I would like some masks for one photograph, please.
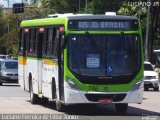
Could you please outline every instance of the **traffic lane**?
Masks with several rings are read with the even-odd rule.
[[[52,104],[48,104],[48,107],[46,107],[42,105],[38,104],[32,105],[30,102],[29,97],[0,97],[0,114],[65,114],[63,113],[57,112],[57,111],[53,109],[55,108],[53,103],[53,106]]]
[[[68,107],[67,112],[57,112],[55,106],[55,102],[51,101],[47,104],[46,105],[38,104],[34,105],[30,104],[30,102],[27,97],[6,97],[2,99],[2,97],[0,97],[0,101],[4,101],[6,102],[3,102],[3,106],[0,102],[0,114],[50,114],[55,115],[59,114],[66,115],[76,115],[81,120],[106,120],[106,118],[112,120],[122,120],[120,119],[127,120],[142,120],[143,115],[158,115],[158,113],[156,112],[146,110],[137,108],[135,107],[130,107],[129,105],[129,109],[127,113],[128,114],[117,114],[114,109],[114,106],[112,105],[76,105]],[[160,119],[155,119],[158,120]]]
[[[151,89],[148,91],[144,91],[143,96],[143,100],[142,104],[130,103],[126,115],[131,116],[141,116],[145,114],[152,115],[156,115],[160,116],[160,91],[156,92]],[[76,107],[77,106],[71,106],[71,109],[68,110],[71,110],[67,113],[69,114],[74,114],[89,115],[93,115],[91,114],[98,115],[120,115],[115,112],[115,109],[114,104],[101,104],[97,105],[89,105],[91,106],[84,105],[80,105]]]
[[[88,108],[81,106],[77,107],[73,109],[71,109],[71,111],[66,113],[66,114],[71,115],[78,115],[84,119],[82,120],[160,120],[160,114],[157,112],[155,112],[148,110],[138,108],[129,106],[128,109],[127,113],[125,114],[119,114],[115,112],[114,105],[110,105],[112,104],[108,105],[98,105],[95,107],[91,106],[93,107],[86,107]],[[148,119],[145,119],[146,118]]]
[[[30,97],[29,93],[24,91],[18,84],[9,84],[7,83],[0,86],[0,114],[61,114],[58,112],[54,110],[53,109],[52,104],[48,104],[48,107],[44,107],[44,106],[39,104],[33,105],[30,102]]]
[[[160,107],[160,91],[155,91],[152,89],[148,90],[150,91],[144,91],[143,96],[143,103],[141,104],[130,104],[130,106],[137,108],[146,110],[155,112],[159,113],[158,115],[160,115],[160,109],[159,105]]]
[[[29,97],[29,93],[22,91],[24,90],[20,88],[18,84],[14,85],[7,84],[7,85],[0,86],[0,101],[4,101],[0,103],[0,108],[3,108],[3,109],[0,110],[0,113],[5,113],[6,110],[6,114],[7,113],[35,113],[39,114],[42,113],[46,114],[49,113],[51,114],[58,113],[55,108],[55,103],[51,101],[48,104],[44,105],[39,104],[35,105],[30,104]],[[142,116],[143,114],[156,115],[160,115],[160,108],[157,106],[160,106],[160,101],[159,103],[160,98],[159,94],[160,92],[150,91],[145,91],[144,94],[144,99],[142,104],[129,104],[128,112],[127,112],[126,116]],[[98,105],[87,105],[83,104],[85,105],[72,105],[68,107],[67,112],[63,112],[66,114],[73,115],[71,114],[77,115],[92,116],[90,115],[103,116],[111,116],[113,115],[116,116],[121,114],[117,114],[115,111],[114,105],[110,104],[106,105],[102,104]],[[7,112],[7,110],[9,110],[9,112]],[[5,109],[5,108],[9,108],[7,109]]]
[[[128,116],[141,116],[146,114],[149,115],[156,115],[160,116],[160,113],[155,111],[149,110],[144,109],[131,106],[128,107],[128,110],[126,114],[120,114],[116,113],[115,108],[113,104],[103,105],[88,105],[82,104],[84,105],[72,105],[68,106],[65,112],[62,113],[66,114],[71,115],[91,116],[119,116],[123,115]],[[0,101],[5,101],[5,103],[3,103],[3,107],[1,104],[0,107],[1,108],[10,108],[10,112],[13,113],[28,113],[45,114],[59,114],[63,112],[59,112],[56,111],[55,102],[51,101],[48,102],[48,104],[36,104],[34,105],[30,104],[30,100],[28,98],[24,97],[23,98],[21,97],[18,98],[8,97],[8,99],[4,98],[5,99],[0,98]],[[15,111],[14,108],[18,110],[18,111]],[[5,112],[8,113],[8,110]],[[8,104],[5,104],[6,103]],[[18,109],[19,107],[19,110]],[[21,109],[22,108],[24,109]]]
[[[29,93],[25,92],[20,86],[19,84],[13,83],[9,84],[7,83],[3,83],[2,87],[1,85],[0,88],[0,97],[28,97],[29,95]]]
[[[148,110],[140,108],[134,107],[134,104],[133,106],[129,106],[128,109],[127,113],[125,114],[120,114],[116,113],[115,108],[113,104],[109,104],[107,105],[80,105],[70,106],[67,110],[66,114],[73,115],[83,115],[87,116],[85,115],[90,116],[94,115],[97,116],[121,116],[121,115],[125,116],[123,115],[128,116],[141,116],[146,114],[151,115],[156,115],[160,116],[160,113],[159,112],[151,111],[153,110]]]

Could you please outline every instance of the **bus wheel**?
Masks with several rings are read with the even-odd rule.
[[[148,87],[144,87],[144,91],[148,91],[150,89]]]
[[[154,91],[159,91],[159,87],[154,87]]]
[[[118,103],[120,104],[115,104],[116,112],[121,113],[126,113],[128,108],[128,104],[126,103]]]
[[[38,95],[34,94],[33,91],[33,86],[30,82],[30,100],[31,104],[37,104],[39,101]]]
[[[0,81],[0,86],[2,86],[2,83]]]
[[[56,101],[56,110],[59,112],[63,112],[65,109],[65,105],[59,101],[57,99]]]
[[[45,97],[44,98],[43,96],[41,100],[42,104],[47,104],[49,99]]]

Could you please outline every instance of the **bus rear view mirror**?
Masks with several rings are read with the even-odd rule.
[[[66,36],[62,35],[61,38],[61,46],[60,44],[61,49],[65,49],[67,45],[68,41],[68,36]]]

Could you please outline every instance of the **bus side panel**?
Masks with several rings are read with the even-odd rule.
[[[24,67],[24,89],[27,91],[29,91],[28,76],[28,63],[27,65],[28,61],[26,58],[26,65]]]
[[[20,64],[18,66],[18,79],[19,85],[22,86],[20,87],[24,89],[24,80],[23,69],[24,65]]]
[[[37,67],[37,75],[38,79],[37,77],[38,83],[38,93],[41,94],[42,92],[42,75],[43,77],[42,72],[42,60],[38,60]]]
[[[32,78],[32,71],[30,70],[33,70],[29,68],[32,67],[30,65],[31,61],[30,63],[31,60],[32,59],[27,58],[27,63],[28,63],[30,64],[27,64],[25,68],[26,68],[25,75],[25,90],[28,91],[29,91],[30,87],[29,89],[29,75],[30,73]]]
[[[50,76],[51,68],[48,67],[50,66],[46,64],[44,60],[43,63],[42,75],[43,73],[42,78],[42,92],[43,96],[48,97],[46,98],[51,98],[51,80]]]
[[[54,92],[56,91],[53,91],[52,86],[52,79],[53,79],[57,80],[58,78],[58,66],[52,61],[48,61],[47,63],[47,60],[44,60],[43,62],[43,66],[42,77],[43,75],[42,80],[42,92],[43,96],[47,97],[48,98],[52,98],[52,92]]]
[[[28,59],[28,71],[30,71],[32,76],[32,80],[30,81],[32,81],[33,91],[35,94],[38,94],[38,60],[37,60],[33,58],[32,57],[29,61]]]
[[[25,73],[26,59],[24,57],[20,56],[19,55],[18,62],[18,81],[20,85],[24,90],[25,88]]]

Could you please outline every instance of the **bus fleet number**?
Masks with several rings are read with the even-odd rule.
[[[96,86],[89,86],[89,91],[99,91],[99,88]]]

